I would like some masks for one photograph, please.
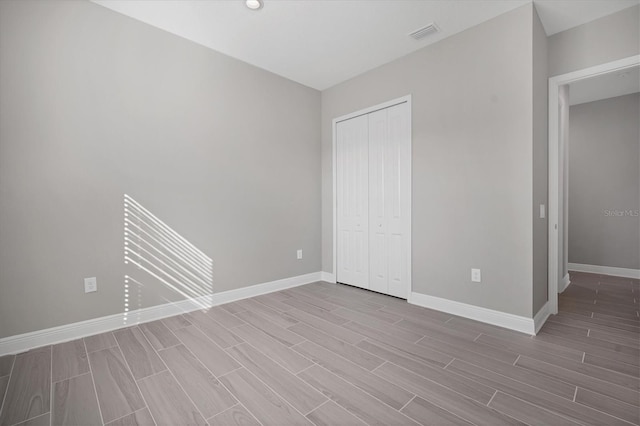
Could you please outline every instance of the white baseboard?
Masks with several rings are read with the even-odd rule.
[[[569,273],[567,273],[560,284],[560,288],[558,289],[558,293],[560,293],[564,292],[569,285],[570,283],[570,277]]]
[[[264,283],[204,296],[131,311],[126,314],[121,313],[46,329],[0,339],[0,356],[17,353],[42,346],[64,342],[137,324],[151,321],[222,304],[298,286],[321,280],[321,272],[316,272],[307,274]]]
[[[540,310],[535,315],[533,319],[534,325],[534,329],[536,335],[540,330],[550,315],[551,313],[550,307],[550,303],[546,302]]]
[[[640,279],[640,269],[632,269],[615,267],[611,267],[595,265],[578,264],[574,263],[569,263],[567,268],[571,271],[593,273],[629,278]]]
[[[336,278],[334,274],[332,273],[322,271],[321,273],[320,271],[321,276],[321,280],[327,282],[332,283],[336,283]]]
[[[532,335],[536,333],[534,319],[476,306],[446,299],[413,292],[411,292],[408,299],[409,303],[423,307],[437,310],[470,319],[502,327],[513,330]]]

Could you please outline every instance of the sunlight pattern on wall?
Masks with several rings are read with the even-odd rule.
[[[212,260],[196,247],[131,197],[124,194],[124,262],[135,266],[139,270],[149,275],[179,294],[204,308],[208,306],[206,299],[212,295],[213,267]],[[142,305],[142,283],[126,274],[124,280],[124,323],[132,322],[133,318],[128,318],[129,312],[134,309],[134,301],[138,310]],[[133,294],[133,286],[137,287],[137,294]]]

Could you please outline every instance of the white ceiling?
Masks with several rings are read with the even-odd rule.
[[[91,0],[98,4],[220,52],[318,90],[322,90],[530,2],[530,0],[266,0],[260,11],[252,11],[245,7],[243,0]],[[576,26],[640,3],[640,0],[535,0],[538,12],[548,35]],[[408,34],[434,21],[442,31],[419,41],[409,38]]]
[[[609,73],[570,84],[569,94],[570,96],[570,105],[574,105],[640,92],[640,67],[634,67],[629,69]]]
[[[548,36],[600,18],[611,14],[640,3],[638,0],[533,0],[534,4]]]

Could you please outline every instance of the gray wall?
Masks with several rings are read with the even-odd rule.
[[[540,205],[545,204],[545,212],[548,208],[548,113],[547,36],[534,6],[533,17],[533,122],[533,263],[533,314],[537,313],[548,300],[548,223],[546,218],[540,218]]]
[[[128,273],[144,284],[131,308],[151,306],[184,298],[144,273],[123,263],[123,194],[129,194],[213,260],[213,293],[320,270],[320,93],[88,2],[72,1],[0,2],[0,337],[123,312],[123,276]],[[83,294],[83,277],[98,276],[98,293]],[[295,260],[298,248],[304,249],[304,260]]]
[[[570,107],[569,204],[569,263],[640,269],[640,220],[638,216],[640,189],[640,125],[639,94],[629,95],[577,105]],[[607,215],[607,211],[633,210],[636,215],[626,216]]]
[[[523,316],[532,316],[533,239],[532,234],[533,208],[533,165],[532,140],[533,128],[532,37],[533,7],[529,4],[322,92],[322,206],[323,242],[322,263],[324,271],[333,272],[332,233],[332,146],[331,119],[411,93],[413,106],[412,119],[412,237],[413,291]],[[470,268],[482,268],[481,284],[470,282]]]
[[[602,18],[553,35],[549,37],[549,76],[554,76],[640,54],[640,6],[637,5]]]

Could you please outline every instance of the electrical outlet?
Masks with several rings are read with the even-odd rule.
[[[479,269],[471,269],[471,281],[474,282],[481,282],[481,270]]]
[[[84,281],[84,285],[85,293],[94,292],[98,291],[97,290],[97,278],[95,277],[91,277],[89,278],[85,278]]]
[[[303,254],[302,249],[298,249],[297,252],[297,259],[299,260],[303,258]]]

